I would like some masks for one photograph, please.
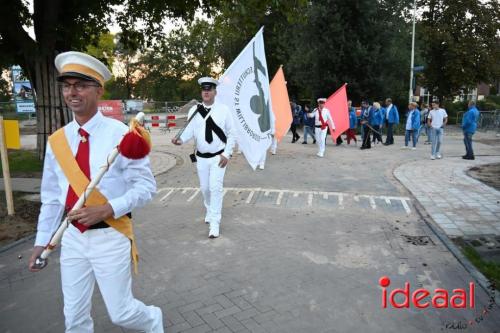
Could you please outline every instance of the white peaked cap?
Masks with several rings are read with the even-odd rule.
[[[97,59],[87,54],[73,51],[58,54],[55,59],[55,65],[60,74],[58,81],[68,77],[73,77],[82,78],[88,80],[94,80],[104,86],[104,82],[108,81],[111,78],[112,74],[105,64]]]

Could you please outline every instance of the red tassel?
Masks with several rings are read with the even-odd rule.
[[[146,157],[149,153],[151,149],[150,145],[137,131],[133,130],[125,135],[122,140],[119,146],[119,150],[122,155],[130,159],[140,159]]]

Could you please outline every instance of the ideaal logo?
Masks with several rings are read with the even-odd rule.
[[[390,285],[391,281],[386,275],[379,279],[379,284],[382,288],[382,294],[381,305],[384,310],[390,306],[397,309],[409,308],[410,304],[419,309],[424,309],[430,307],[437,309],[451,308],[458,309],[475,309],[475,284],[471,281],[467,289],[463,288],[453,289],[451,295],[446,289],[436,288],[433,292],[422,287],[412,291],[409,282],[406,281],[403,288],[396,288],[389,292],[387,289]],[[444,329],[462,330],[469,328],[482,322],[495,306],[495,286],[490,283],[489,290],[489,300],[488,305],[484,307],[476,317],[465,321],[452,321],[444,323]],[[397,295],[402,295],[402,301],[397,303],[396,299]]]
[[[468,290],[462,289],[453,289],[451,299],[447,290],[440,288],[438,288],[432,291],[422,288],[417,289],[411,293],[409,282],[405,282],[405,285],[403,289],[397,288],[391,291],[389,295],[389,303],[395,308],[409,308],[411,302],[417,308],[423,309],[431,306],[435,308],[447,308],[450,306],[453,308],[466,308],[468,307],[472,309],[475,307],[475,286],[473,282],[470,282]],[[390,284],[390,279],[386,276],[380,278],[379,283],[382,288],[382,308],[387,308],[388,304],[388,295],[387,288]],[[403,296],[403,303],[396,303],[395,297],[399,294]],[[431,297],[430,302],[428,299],[429,295]]]

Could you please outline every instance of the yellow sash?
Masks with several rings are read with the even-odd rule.
[[[90,182],[86,176],[81,170],[77,162],[74,157],[68,142],[63,128],[61,128],[49,136],[48,140],[56,158],[68,181],[75,193],[79,196],[83,194]],[[106,223],[130,239],[131,243],[131,255],[134,267],[134,271],[137,275],[138,254],[133,231],[132,221],[128,216],[124,215],[117,219],[111,218],[105,220]],[[102,195],[96,187],[88,197],[85,202],[85,206],[94,206],[103,205],[108,202],[107,198]]]

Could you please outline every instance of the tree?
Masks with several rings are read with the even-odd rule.
[[[495,0],[488,1],[466,0],[419,0],[419,7],[425,9],[420,26],[423,32],[423,55],[426,61],[424,76],[425,83],[432,93],[442,98],[458,94],[461,90],[475,87],[480,82],[491,83],[500,76],[500,3]]]
[[[29,13],[28,2],[16,0],[1,0],[0,5],[2,16],[0,23],[0,67],[6,67],[17,63],[25,69],[35,90],[36,100],[38,132],[38,140],[37,145],[40,158],[44,155],[47,136],[68,122],[73,117],[63,103],[56,81],[57,72],[54,67],[54,58],[57,53],[70,50],[85,50],[88,45],[96,41],[103,32],[107,32],[107,26],[112,22],[112,16],[122,31],[122,42],[132,49],[138,49],[142,44],[149,45],[162,36],[162,22],[168,18],[193,18],[196,9],[201,7],[210,14],[210,8],[218,4],[219,0],[186,1],[182,0],[163,1],[151,0],[138,1],[123,0],[89,0],[85,1],[73,0],[53,0],[49,1],[33,0],[33,13]],[[22,26],[33,27],[36,39],[31,38]]]
[[[344,83],[348,83],[349,97],[356,101],[367,98],[382,99],[390,96],[396,99],[405,95],[408,89],[407,76],[410,60],[410,42],[409,25],[402,14],[408,5],[408,1],[337,0],[326,0],[324,1],[313,1],[305,12],[306,19],[304,23],[297,24],[289,29],[291,36],[290,40],[296,52],[290,53],[289,79],[295,84],[309,90],[310,97],[314,99],[319,96],[327,96]]]

